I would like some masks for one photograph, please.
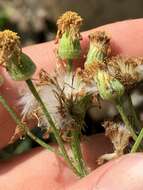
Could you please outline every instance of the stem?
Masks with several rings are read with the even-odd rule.
[[[131,153],[133,153],[137,151],[141,142],[143,139],[143,128],[142,128],[140,133],[135,142],[131,150]]]
[[[139,130],[140,132],[141,124],[138,117],[136,112],[132,103],[131,96],[132,95],[127,95],[127,99],[129,104],[129,108],[131,112],[131,115],[133,119],[133,124],[135,131],[136,129],[138,133]]]
[[[123,119],[125,123],[125,119],[126,121],[125,125],[126,124],[127,127],[129,124],[130,128],[131,129],[129,129],[133,137],[133,135],[134,135],[133,139],[134,137],[135,142],[131,150],[131,153],[136,152],[138,149],[139,147],[141,151],[142,149],[143,151],[143,147],[141,143],[141,142],[143,138],[143,130],[142,128],[138,137],[134,131],[134,130],[138,129],[136,130],[140,130],[141,124],[139,120],[133,105],[132,102],[131,97],[132,96],[128,95],[127,94],[126,99],[128,101],[130,112],[131,110],[131,116],[132,120],[130,122],[129,119],[127,123],[127,121],[128,117],[127,119],[126,112],[124,110],[123,105],[122,105],[122,109],[124,113],[122,113],[122,117],[123,115],[122,119]],[[121,102],[120,100],[120,104],[123,104]],[[124,119],[123,118],[124,117]]]
[[[86,176],[88,174],[86,169],[85,166],[84,160],[82,154],[80,145],[79,132],[80,131],[74,130],[71,132],[72,138],[71,146],[74,158],[76,162],[76,166],[78,170],[82,177]],[[72,65],[73,60],[72,59],[68,59],[70,60],[67,60],[67,72],[69,75],[69,76],[73,74],[73,63]]]
[[[126,96],[128,97],[129,107],[130,108],[133,119],[134,128],[139,131],[141,127],[141,124],[139,120],[133,105],[132,102],[131,95]],[[139,148],[140,144],[142,149],[142,145],[141,142],[143,138],[143,128],[142,128],[133,146],[132,145],[131,153],[133,153],[137,151],[140,147]]]
[[[82,177],[86,176],[88,173],[85,167],[85,165],[81,150],[79,138],[79,134],[78,131],[74,130],[72,132],[72,140],[71,145],[74,157],[77,162],[77,167],[79,172],[81,173]]]
[[[32,131],[28,130],[26,132],[28,136],[40,145],[44,148],[45,148],[55,153],[55,154],[59,154],[58,155],[63,157],[63,154],[60,152],[55,150],[54,148],[43,141],[32,133],[30,132]]]
[[[24,124],[22,123],[13,109],[9,106],[7,102],[3,97],[3,96],[0,95],[0,102],[3,106],[9,113],[17,125],[26,131],[27,135],[36,142],[43,147],[53,152],[57,153],[61,156],[63,156],[60,152],[56,152],[51,146],[47,144],[39,138],[35,136],[32,132],[30,132],[29,128]]]
[[[36,99],[40,106],[48,121],[52,129],[56,139],[59,145],[63,155],[66,161],[70,167],[74,172],[76,175],[80,175],[76,168],[73,165],[70,159],[64,146],[64,144],[55,125],[55,123],[54,123],[52,118],[49,113],[46,107],[38,93],[34,85],[33,86],[33,82],[29,79],[27,80],[26,81],[26,82],[33,95]]]
[[[126,114],[126,111],[124,110],[124,106],[121,100],[116,100],[116,107],[121,116],[123,121],[130,132],[135,142],[137,138],[137,136],[132,127],[131,123],[128,118]]]

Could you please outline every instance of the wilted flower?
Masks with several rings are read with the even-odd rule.
[[[138,82],[142,80],[142,75],[143,59],[139,58],[127,58],[119,56],[114,56],[116,57],[113,57],[107,61],[107,65],[109,73],[114,77],[122,82],[123,85],[128,89],[133,88]]]
[[[121,83],[120,81],[113,77],[106,71],[102,70],[98,70],[98,71],[94,77],[94,79],[96,82],[99,93],[102,99],[103,98],[105,100],[114,100],[120,97],[124,94],[124,87]]]
[[[90,45],[85,64],[85,68],[87,68],[87,69],[97,63],[102,63],[109,57],[111,49],[110,46],[110,39],[104,31],[97,31],[93,33],[92,33],[89,35]]]
[[[38,92],[49,111],[49,112],[53,118],[56,122],[59,128],[63,128],[68,126],[73,127],[74,124],[76,119],[80,122],[80,118],[82,120],[87,109],[91,101],[91,94],[96,91],[96,87],[86,87],[86,85],[82,80],[82,79],[77,71],[74,76],[73,74],[69,75],[64,71],[62,72],[58,70],[55,74],[54,76],[50,76],[46,73],[47,72],[42,70],[40,73],[40,82],[37,87]],[[38,117],[39,125],[42,126],[40,125],[48,126],[47,121],[45,117],[42,113],[40,108],[39,108],[38,104],[30,92],[28,92],[20,99],[20,104],[23,105],[23,111],[22,113],[24,117],[30,116],[35,114],[36,113]]]
[[[9,30],[3,30],[5,31],[0,31],[0,65],[6,65],[9,60],[13,55],[13,54],[17,54],[18,57],[21,51],[20,44],[20,37],[17,35],[18,34]]]
[[[57,35],[57,39],[59,43],[58,50],[58,55],[62,60],[73,59],[78,58],[80,55],[81,51],[80,42],[81,36],[79,31],[83,20],[82,19],[76,12],[68,11],[62,15],[58,20],[57,22],[58,30]]]
[[[105,154],[100,157],[99,156],[98,163],[99,164],[101,164],[105,162],[103,161],[108,161],[112,159],[116,158],[124,154],[124,151],[126,147],[127,147],[129,143],[129,139],[131,136],[130,132],[128,130],[124,125],[123,123],[119,122],[115,122],[105,121],[103,125],[105,129],[105,134],[111,141],[114,147],[114,152],[109,154]]]
[[[84,78],[89,80],[87,81],[91,82],[92,81],[98,71],[98,70],[102,70],[106,69],[106,65],[105,62],[108,57],[109,57],[110,53],[110,39],[104,31],[97,31],[89,35],[90,43],[89,51],[88,52],[86,61],[84,65]]]
[[[23,53],[22,53],[20,45],[20,38],[16,33],[9,30],[5,30],[0,32],[0,65],[2,65],[7,68],[6,69],[10,75],[13,80],[26,80],[30,78],[34,73],[36,69],[36,67],[35,65],[29,57]]]

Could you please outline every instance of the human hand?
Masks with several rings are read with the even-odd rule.
[[[15,190],[19,189],[24,190],[29,190],[33,189],[37,190],[50,189],[54,190],[58,189],[77,190],[75,189],[88,190],[100,189],[121,190],[128,190],[137,189],[139,190],[143,188],[143,177],[141,167],[143,163],[143,154],[135,154],[124,156],[116,160],[110,162],[100,167],[94,171],[88,176],[83,179],[79,180],[75,177],[62,160],[52,153],[46,150],[36,149],[28,153],[10,161],[0,164],[0,171],[1,175],[0,180],[0,189],[11,190]],[[143,47],[142,42],[143,37],[142,28],[143,20],[141,19],[128,21],[103,26],[98,29],[105,29],[110,34],[112,39],[111,41],[113,50],[113,54],[121,54],[131,56],[142,56]],[[46,43],[25,48],[23,51],[29,55],[37,65],[38,70],[43,68],[50,72],[54,67],[56,60],[53,49],[54,49],[54,42]],[[83,146],[83,151],[88,164],[93,170],[95,167],[96,158],[110,148],[110,143],[101,134],[96,136],[92,137],[85,142]],[[1,106],[0,109],[0,147],[6,145],[14,130],[15,125],[8,115]],[[23,84],[18,82],[16,83],[10,80],[6,73],[3,73],[5,77],[5,85],[0,88],[1,92],[11,105],[15,107],[15,103],[17,99],[17,93],[18,89],[23,87]],[[84,39],[82,43],[83,50],[85,51],[87,46],[87,37],[89,32],[84,32]]]

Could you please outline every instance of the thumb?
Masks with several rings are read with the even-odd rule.
[[[100,167],[93,172],[91,174],[79,181],[67,190],[80,190],[78,189],[85,190],[133,190],[137,189],[138,190],[142,190],[143,188],[143,170],[141,170],[141,169],[143,165],[143,154],[139,153],[135,154],[129,154],[121,157],[115,160],[111,161],[104,165]]]

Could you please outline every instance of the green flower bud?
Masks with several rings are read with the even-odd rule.
[[[106,34],[103,30],[103,33],[102,31],[98,31],[96,32],[95,32],[89,35],[90,43],[89,52],[88,50],[87,58],[85,63],[85,67],[87,67],[93,64],[99,63],[103,63],[108,56],[109,56],[110,50],[110,39]]]
[[[17,81],[26,80],[32,77],[36,69],[36,67],[35,65],[29,57],[23,53],[22,53],[20,45],[20,37],[14,32],[9,30],[5,30],[0,32],[0,65],[1,65],[5,66],[12,79]]]
[[[69,11],[65,13],[58,19],[57,24],[58,28],[57,37],[59,45],[58,48],[58,56],[63,60],[71,60],[80,57],[81,51],[80,41],[81,37],[79,30],[82,23],[82,19],[78,14],[74,12]]]
[[[58,55],[62,60],[73,59],[78,58],[80,57],[81,49],[80,45],[80,41],[75,39],[74,41],[69,33],[65,33],[61,36],[63,37],[59,40]]]
[[[103,70],[98,70],[98,71],[94,77],[95,82],[96,80],[97,87],[99,91],[100,96],[105,100],[114,100],[122,96],[123,95],[125,90],[124,87],[120,81],[115,78],[114,78],[105,71]]]
[[[30,79],[35,72],[36,71],[36,67],[32,60],[25,54],[23,53],[21,53],[20,58],[19,58],[15,56],[11,57],[11,58],[7,64],[6,65],[7,70],[13,80],[20,81]]]

